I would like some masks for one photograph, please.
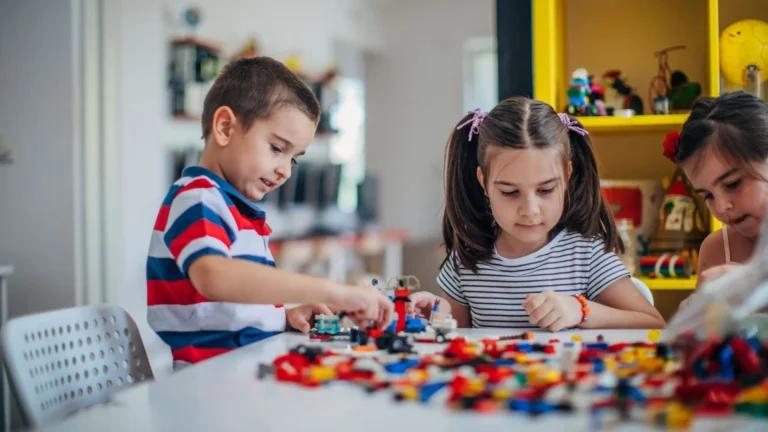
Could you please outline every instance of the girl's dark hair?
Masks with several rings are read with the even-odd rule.
[[[724,94],[716,98],[708,97],[701,98],[696,101],[690,115],[683,127],[675,157],[676,163],[682,163],[690,159],[706,146],[713,145],[717,152],[734,161],[742,163],[748,167],[750,162],[764,162],[768,157],[768,102],[742,91],[738,91]]]
[[[485,159],[488,148],[493,146],[513,149],[558,147],[562,149],[564,168],[571,162],[573,170],[567,185],[563,213],[553,232],[567,229],[590,238],[598,238],[604,241],[606,251],[612,250],[620,253],[624,250],[611,213],[602,195],[596,160],[589,135],[582,136],[566,127],[550,105],[524,97],[513,97],[502,101],[488,113],[479,128],[479,133],[469,139],[469,125],[454,130],[447,144],[446,157],[446,206],[443,218],[443,238],[449,260],[453,251],[463,267],[476,271],[478,262],[491,259],[495,241],[500,232],[500,228],[494,226],[492,217],[483,188],[477,179],[477,167],[480,166],[487,180],[489,161]],[[472,119],[472,114],[468,114],[457,123],[457,127]],[[582,127],[576,120],[576,126]]]

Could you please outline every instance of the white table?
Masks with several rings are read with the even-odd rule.
[[[479,414],[471,412],[451,412],[442,402],[423,406],[415,402],[395,403],[390,392],[384,391],[370,396],[358,387],[339,383],[327,388],[307,389],[292,384],[258,380],[256,374],[258,362],[269,362],[297,344],[308,341],[305,335],[283,334],[237,350],[176,373],[157,382],[143,384],[119,393],[110,406],[96,407],[43,430],[64,431],[107,430],[112,431],[300,431],[304,432],[321,430],[338,431],[356,430],[390,432],[417,430],[442,431],[475,431],[564,430],[571,432],[590,430],[588,417],[550,414],[534,419],[518,413]],[[765,430],[766,422],[749,422],[742,417],[713,421],[697,421],[694,430]],[[607,342],[647,340],[647,330],[625,331],[604,331],[580,331],[586,341],[595,341],[597,334],[603,334]],[[461,332],[473,338],[514,333],[487,329],[474,329]],[[535,334],[535,341],[546,342],[554,336],[567,341],[572,333],[542,333]],[[627,424],[618,429],[623,431],[648,430],[646,424]],[[421,344],[417,348],[425,353],[445,346]]]

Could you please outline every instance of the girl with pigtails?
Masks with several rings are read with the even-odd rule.
[[[487,114],[475,109],[459,121],[448,142],[446,157],[446,199],[442,231],[447,254],[436,280],[444,293],[443,300],[428,292],[414,293],[411,297],[413,308],[430,311],[437,300],[441,309],[449,309],[460,327],[545,328],[552,331],[574,328],[660,328],[666,326],[663,318],[635,286],[628,271],[616,254],[623,252],[623,246],[610,211],[601,193],[596,159],[588,133],[577,120],[555,112],[548,104],[522,96],[503,100]]]

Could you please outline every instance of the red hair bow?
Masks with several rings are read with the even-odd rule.
[[[680,140],[680,134],[674,131],[668,133],[665,138],[663,143],[664,151],[664,156],[671,160],[673,163],[677,163],[675,157],[679,146]]]

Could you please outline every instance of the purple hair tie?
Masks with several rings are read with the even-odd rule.
[[[457,127],[457,130],[461,129],[467,125],[471,124],[468,141],[472,140],[473,135],[479,135],[479,128],[482,123],[488,114],[489,113],[482,112],[479,108],[469,112],[471,114],[473,114],[473,117]]]
[[[569,130],[577,133],[582,136],[589,134],[585,129],[579,126],[577,121],[570,118],[567,114],[563,113],[559,113],[558,116],[561,121]]]

